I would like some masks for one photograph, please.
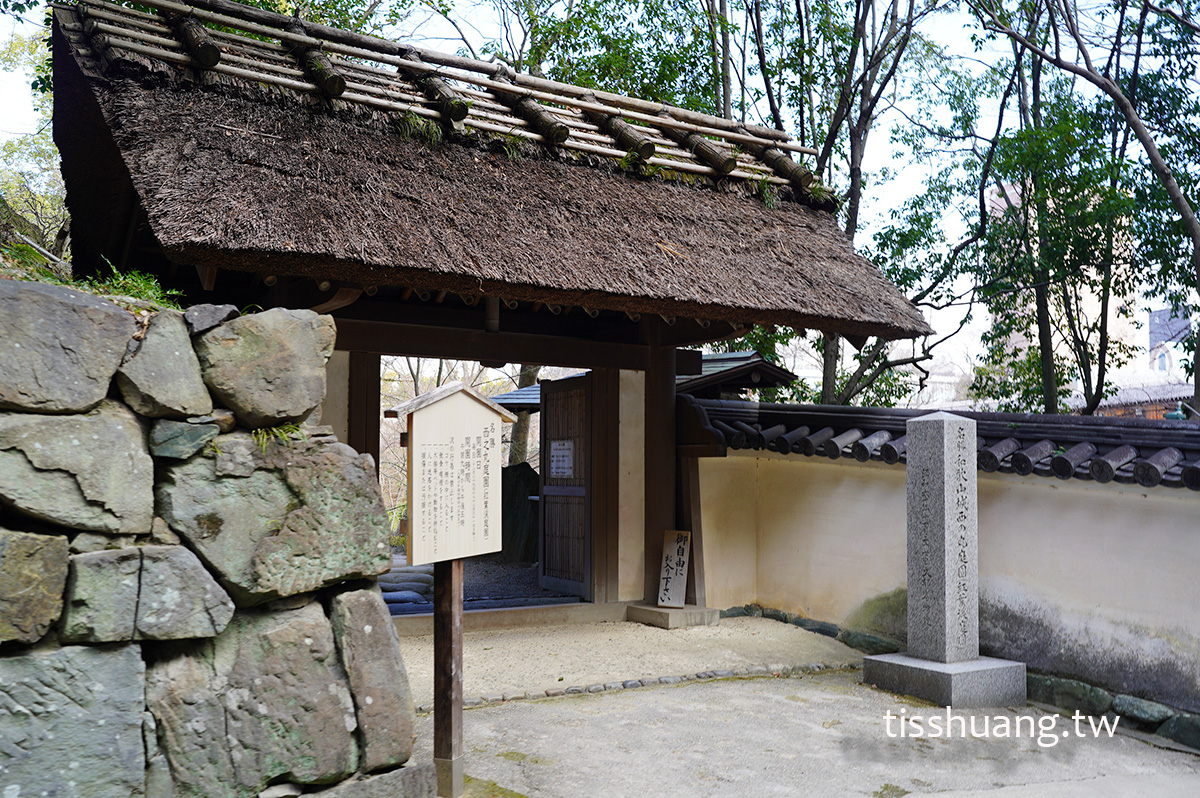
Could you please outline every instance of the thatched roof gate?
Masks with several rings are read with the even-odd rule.
[[[225,0],[142,0],[154,15],[97,0],[54,6],[55,139],[62,154],[77,269],[95,271],[106,261],[155,273],[193,301],[317,308],[338,317],[339,349],[372,355],[397,353],[647,371],[647,435],[647,563],[656,562],[657,531],[673,525],[675,347],[737,336],[749,323],[774,324],[893,339],[930,333],[922,316],[874,266],[856,254],[838,226],[829,195],[791,155],[805,153],[782,133],[662,105],[507,72],[503,67],[316,25]],[[359,372],[369,381],[370,361],[358,358]]]

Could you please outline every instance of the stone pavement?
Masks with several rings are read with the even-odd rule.
[[[469,709],[464,713],[465,769],[482,795],[589,796],[896,796],[934,792],[961,798],[1011,798],[1031,796],[1171,796],[1200,794],[1200,756],[1156,746],[1124,733],[1094,738],[1085,719],[1078,738],[1074,721],[1033,707],[953,712],[995,732],[1007,723],[1010,736],[961,734],[955,720],[955,737],[899,737],[899,722],[886,717],[944,715],[947,710],[862,685],[860,670],[850,668],[777,677],[770,675],[719,678],[555,697],[508,701]],[[665,650],[689,648],[686,674],[704,655],[705,638],[679,630],[623,635],[623,623],[536,629],[542,652],[558,648],[561,656],[550,658],[527,650],[519,671],[511,669],[504,637],[519,631],[467,634],[466,676],[489,672],[489,655],[504,663],[501,682],[477,675],[475,685],[496,695],[523,693],[534,685],[571,676],[570,667],[584,667],[591,651],[611,669],[609,685],[639,676],[647,659]],[[771,621],[734,625],[723,619],[724,637],[708,641],[711,669],[736,661],[739,638],[752,650]],[[796,629],[803,637],[774,638],[764,654],[777,658],[781,642],[793,647],[798,659],[812,661],[805,644],[827,645],[833,641]],[[418,702],[423,691],[420,638],[402,640]],[[416,762],[431,758],[432,715],[418,716]],[[1028,717],[1016,737],[1011,725],[1018,714]],[[742,657],[738,671],[749,671],[752,657]],[[845,652],[825,651],[835,665]],[[529,642],[518,635],[513,647],[519,650]],[[510,792],[482,790],[491,783]],[[615,637],[625,646],[611,651]]]

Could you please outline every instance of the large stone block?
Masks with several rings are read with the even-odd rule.
[[[149,532],[153,513],[153,464],[146,445],[144,430],[134,414],[117,402],[105,401],[92,411],[82,415],[53,416],[24,414],[0,414],[0,501],[29,516],[71,528],[114,534],[143,534]]]
[[[234,610],[233,602],[193,553],[183,546],[145,546],[140,549],[142,556],[137,612],[134,633],[136,640],[164,640],[212,637],[224,630],[232,617]]]
[[[133,641],[138,601],[141,555],[136,547],[72,555],[60,636],[64,642],[82,642],[93,643]]]
[[[189,416],[209,414],[214,407],[201,375],[200,366],[182,313],[175,311],[162,311],[151,320],[142,340],[131,342],[131,351],[117,372],[117,384],[127,404],[138,413],[146,417],[182,419]]]
[[[325,364],[332,353],[336,333],[333,319],[307,310],[290,310],[277,308],[226,322],[196,338],[194,343],[207,385],[222,405],[232,410],[243,427],[258,428],[305,420],[323,400],[326,386]]]
[[[142,728],[145,670],[138,646],[103,647],[73,646],[0,658],[0,796],[86,796],[90,798],[137,798],[144,795],[145,767]]]
[[[269,613],[250,611],[237,614],[223,633],[213,640],[183,648],[151,665],[147,677],[146,702],[156,721],[170,763],[176,797],[183,798],[253,798],[273,780],[317,785],[342,779],[357,769],[356,719],[346,679],[338,659],[330,625],[317,602],[297,610]]]
[[[1159,735],[1200,751],[1200,715],[1180,714],[1167,719],[1157,731]]]
[[[68,542],[66,537],[29,534],[0,528],[0,644],[9,641],[31,643],[40,639],[61,614],[64,589],[68,570]]]
[[[104,399],[136,326],[133,316],[112,303],[69,288],[11,280],[0,280],[0,409],[30,411],[42,413],[75,413],[87,411]]]
[[[978,545],[976,448],[975,421],[940,412],[908,420],[907,501],[907,603],[908,655],[944,663],[963,662],[978,658]]]
[[[375,590],[359,590],[340,594],[333,599],[331,614],[332,627],[354,700],[363,752],[363,771],[375,771],[403,764],[410,758],[414,739],[414,706],[396,630],[380,593]]]
[[[226,304],[222,305],[203,304],[190,306],[184,313],[184,319],[190,335],[194,336],[206,332],[220,324],[238,317],[239,313],[237,306]]]
[[[150,437],[150,450],[153,456],[184,460],[190,458],[219,435],[219,427],[215,424],[197,424],[161,419],[152,426]]]
[[[323,798],[435,798],[437,787],[436,772],[432,762],[411,766],[359,780],[348,781],[329,789],[316,793]]]
[[[95,643],[140,640],[167,640],[212,637],[225,628],[233,614],[233,603],[193,553],[183,546],[145,546],[72,555],[61,632],[64,641]]]
[[[282,597],[302,593],[350,579],[372,576],[386,571],[390,564],[387,520],[371,460],[342,444],[301,440],[268,443],[260,447],[245,433],[235,433],[217,438],[211,451],[165,470],[157,491],[160,514],[215,572],[239,606],[249,606]]]

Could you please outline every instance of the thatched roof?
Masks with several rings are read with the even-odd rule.
[[[220,64],[204,70],[167,19],[91,0],[56,10],[55,121],[79,259],[113,258],[129,223],[120,184],[131,184],[155,244],[173,265],[279,275],[300,275],[372,287],[400,286],[532,302],[743,323],[779,324],[896,339],[930,332],[922,316],[875,268],[853,251],[825,204],[823,194],[784,152],[799,150],[778,133],[668,108],[661,128],[637,128],[657,149],[648,161],[631,156],[612,118],[648,125],[650,104],[513,74],[496,82],[494,66],[314,26],[289,34],[287,18],[217,0],[198,0],[193,15],[226,30],[205,29],[222,54]],[[315,52],[326,57],[348,88],[337,100],[320,90],[302,62]],[[436,72],[453,94],[469,102],[463,123],[451,124],[452,107],[439,100],[426,77]],[[512,105],[533,99],[550,121],[565,124],[568,139],[554,146],[555,129]],[[728,156],[738,146],[736,168],[724,175],[702,150],[715,144]],[[708,136],[695,152],[672,139],[698,132]],[[154,1],[161,11],[188,10],[165,0]],[[250,38],[274,33],[278,43]]]

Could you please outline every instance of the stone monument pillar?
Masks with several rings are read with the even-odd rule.
[[[974,420],[939,412],[907,421],[907,604],[908,653],[864,657],[864,682],[899,693],[920,697],[940,705],[966,708],[1026,704],[1025,664],[979,656],[976,435]]]

